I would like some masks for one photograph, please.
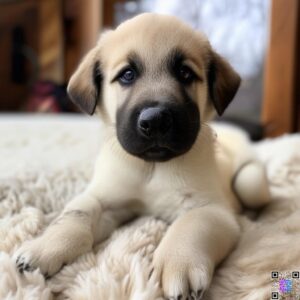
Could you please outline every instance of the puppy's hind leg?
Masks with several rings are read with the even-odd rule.
[[[235,194],[244,205],[249,208],[257,208],[265,205],[270,202],[270,197],[269,186],[265,168],[262,162],[259,161],[245,132],[240,129],[233,126],[224,124],[220,125],[213,124],[213,127],[216,131],[218,135],[218,139],[220,150],[219,161],[222,166],[226,160],[226,168],[230,174],[226,173],[232,178],[231,186]]]
[[[252,160],[242,165],[235,175],[233,179],[232,185],[235,192],[244,205],[250,208],[258,208],[269,203],[271,198],[269,188],[269,186],[264,166],[257,160]]]

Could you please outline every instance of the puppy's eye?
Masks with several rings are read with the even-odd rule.
[[[126,68],[126,69],[122,71],[120,75],[118,76],[118,80],[121,84],[126,85],[132,84],[135,80],[137,75],[135,70],[131,68]]]
[[[196,76],[194,72],[189,67],[185,65],[181,65],[177,70],[176,75],[177,75],[177,79],[181,82],[185,84],[189,84],[195,80],[196,78]]]

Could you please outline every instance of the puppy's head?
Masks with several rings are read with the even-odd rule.
[[[96,47],[89,52],[83,60],[69,82],[68,91],[71,98],[84,112],[92,115],[97,108],[105,123],[116,128],[116,134],[121,145],[129,153],[148,161],[165,161],[189,151],[194,143],[201,128],[201,122],[206,122],[212,117],[215,110],[220,116],[234,97],[240,82],[240,77],[225,60],[213,51],[208,41],[201,33],[197,32],[174,17],[154,14],[143,14],[120,25],[116,30],[105,33],[100,39]]]

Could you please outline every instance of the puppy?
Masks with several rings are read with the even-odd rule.
[[[256,159],[244,134],[229,127],[212,128],[209,122],[216,112],[221,115],[232,100],[240,84],[240,78],[230,65],[212,49],[205,36],[184,24],[174,17],[151,14],[142,14],[122,24],[115,30],[104,33],[95,47],[86,56],[69,82],[68,91],[71,98],[83,111],[91,115],[96,113],[102,118],[104,125],[104,140],[95,168],[94,176],[86,191],[68,203],[62,213],[45,231],[40,237],[26,243],[16,252],[16,262],[20,272],[38,267],[45,276],[51,276],[80,255],[92,249],[93,245],[106,239],[115,228],[139,215],[151,215],[164,220],[170,224],[169,229],[154,254],[153,263],[155,273],[159,276],[165,296],[174,299],[193,297],[198,299],[209,286],[216,265],[226,257],[234,246],[239,236],[239,227],[235,217],[241,207],[240,201],[248,207],[257,207],[269,201],[268,187],[263,167]]]

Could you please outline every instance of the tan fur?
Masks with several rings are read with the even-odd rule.
[[[226,257],[234,246],[239,236],[239,229],[235,217],[241,206],[232,190],[232,178],[236,178],[233,186],[242,202],[245,198],[247,206],[257,206],[261,204],[250,202],[256,198],[246,189],[243,195],[245,180],[253,181],[257,172],[244,172],[242,180],[238,179],[238,173],[243,171],[244,166],[252,164],[259,165],[244,134],[236,130],[224,130],[216,125],[214,129],[206,123],[213,114],[212,101],[219,101],[218,105],[226,107],[231,100],[237,88],[239,78],[230,65],[216,54],[205,37],[179,21],[175,17],[144,14],[122,24],[114,31],[109,31],[102,36],[97,45],[85,58],[71,79],[68,89],[70,95],[76,97],[75,101],[85,101],[78,105],[92,114],[94,104],[98,103],[96,111],[104,121],[105,135],[102,147],[96,165],[93,179],[86,191],[68,204],[57,221],[44,232],[42,236],[22,247],[16,255],[19,266],[21,261],[30,267],[39,267],[44,274],[51,275],[58,271],[64,264],[73,260],[79,255],[91,249],[92,245],[104,240],[116,227],[138,215],[149,214],[162,218],[172,224],[154,255],[154,272],[161,280],[165,296],[174,299],[181,296],[199,298],[209,286],[215,266]],[[135,92],[134,101],[139,101],[144,93],[151,95],[170,91],[170,86],[165,86],[166,81],[159,67],[166,54],[174,47],[181,47],[188,55],[187,62],[204,81],[192,86],[189,91],[195,97],[201,115],[202,127],[192,148],[185,154],[162,163],[149,163],[130,155],[121,147],[116,136],[116,111],[127,98],[129,91],[121,88],[117,82],[111,82],[118,71],[125,64],[128,54],[133,51],[137,52],[149,70],[155,70],[155,76],[147,77],[142,86]],[[208,88],[207,69],[213,59],[218,72],[214,89],[215,99],[210,99]],[[103,75],[101,94],[96,97],[92,75],[94,64],[99,61]],[[256,182],[255,190],[267,191],[265,176],[260,182]],[[268,194],[264,195],[263,204],[268,201]],[[216,139],[215,132],[222,137]],[[259,175],[264,170],[259,167]]]

